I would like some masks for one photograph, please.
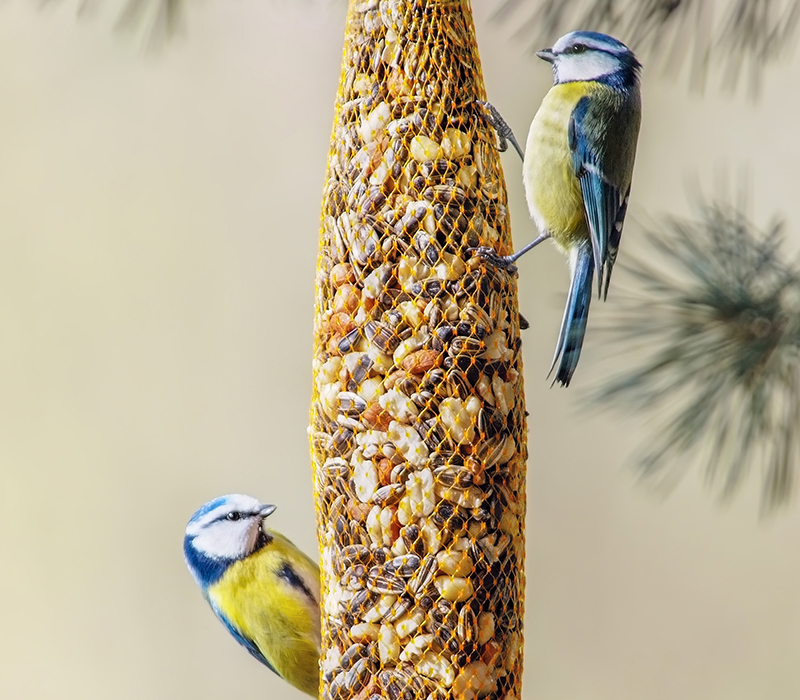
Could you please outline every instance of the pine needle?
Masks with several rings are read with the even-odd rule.
[[[629,260],[625,266],[637,290],[617,297],[615,318],[605,327],[610,352],[628,369],[603,383],[591,396],[596,403],[624,406],[655,417],[658,426],[641,450],[638,461],[642,476],[666,483],[675,483],[675,474],[700,461],[708,483],[724,497],[732,496],[752,468],[762,469],[762,511],[768,512],[789,502],[800,457],[800,265],[787,261],[781,250],[782,226],[779,222],[761,231],[735,206],[711,202],[702,206],[697,220],[671,219],[646,233],[647,261],[659,261],[657,266],[641,260]]]

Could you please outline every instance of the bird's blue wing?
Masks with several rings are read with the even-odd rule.
[[[253,641],[245,637],[231,622],[221,611],[213,601],[209,600],[211,606],[217,616],[236,640],[254,657],[278,675],[280,675],[260,651]]]
[[[607,294],[608,284],[619,246],[622,228],[627,207],[627,192],[623,193],[609,180],[605,173],[598,145],[609,137],[603,134],[589,114],[591,101],[589,97],[583,97],[576,106],[571,116],[568,129],[569,146],[572,155],[574,172],[580,183],[591,240],[594,262],[597,273],[599,294],[605,284],[605,294]]]

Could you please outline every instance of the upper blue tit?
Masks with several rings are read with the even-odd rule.
[[[308,694],[318,698],[320,642],[320,581],[318,565],[280,534],[263,527],[263,520],[277,508],[245,495],[231,494],[212,500],[196,511],[187,525],[184,542],[184,552],[187,566],[213,610],[229,631],[254,657],[291,684]]]
[[[571,284],[551,371],[557,366],[555,381],[567,387],[578,363],[586,327],[594,274],[597,270],[598,293],[606,298],[611,274],[617,255],[629,196],[641,115],[639,79],[640,64],[632,52],[618,40],[596,32],[576,31],[561,37],[552,48],[536,54],[553,65],[554,85],[545,97],[531,124],[524,155],[523,176],[529,210],[539,232],[537,239],[506,259],[487,255],[510,270],[520,256],[547,238],[552,238],[560,250],[569,256]],[[490,104],[489,116],[501,137],[516,142],[508,127]]]
[[[529,209],[542,240],[551,236],[559,248],[569,256],[571,284],[552,367],[558,365],[555,380],[565,386],[569,384],[578,362],[586,327],[594,272],[597,271],[598,292],[605,298],[619,246],[629,196],[641,117],[639,78],[640,64],[632,52],[618,40],[603,34],[580,31],[566,34],[550,49],[537,52],[539,57],[553,64],[554,83],[532,122],[525,150],[523,177]]]

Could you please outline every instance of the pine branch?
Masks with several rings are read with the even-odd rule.
[[[182,26],[185,16],[187,0],[128,0],[117,22],[118,28],[136,31],[143,27],[146,37],[146,46],[151,47],[157,47],[174,36]]]
[[[118,13],[116,27],[121,30],[143,33],[145,46],[150,49],[157,48],[175,36],[184,25],[189,0],[124,0]],[[84,16],[99,11],[103,5],[103,0],[78,0],[78,16]],[[54,4],[59,0],[38,0],[42,7]]]
[[[519,25],[514,35],[530,41],[530,48],[537,49],[550,44],[560,35],[573,29],[589,29],[610,33],[626,42],[646,60],[656,60],[673,69],[678,67],[686,57],[690,58],[693,85],[703,86],[710,65],[715,63],[723,67],[723,82],[728,88],[734,89],[744,73],[748,73],[751,92],[757,91],[763,69],[783,55],[793,45],[800,16],[800,0],[731,0],[719,3],[709,0],[502,0],[494,19]]]
[[[795,434],[800,423],[800,264],[787,262],[781,250],[782,227],[779,223],[761,231],[743,214],[743,207],[716,202],[702,205],[697,220],[671,219],[646,233],[648,258],[629,261],[626,267],[638,290],[617,301],[618,314],[606,329],[611,352],[626,363],[627,370],[602,384],[592,396],[597,403],[625,406],[657,417],[658,427],[640,453],[639,463],[642,475],[662,484],[672,483],[691,463],[703,462],[708,483],[724,497],[732,496],[753,466],[763,470],[762,510],[766,512],[787,504],[793,491],[794,473],[800,463],[800,442]]]

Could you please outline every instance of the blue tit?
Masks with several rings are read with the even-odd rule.
[[[523,178],[529,210],[540,235],[515,254],[503,258],[480,251],[505,269],[516,271],[515,260],[549,237],[569,257],[571,283],[551,370],[557,367],[555,381],[568,387],[578,363],[585,333],[594,275],[597,271],[598,295],[605,299],[618,250],[630,192],[641,114],[639,75],[641,64],[627,47],[612,37],[595,32],[577,31],[562,36],[552,48],[539,51],[536,55],[552,64],[555,83],[545,97],[531,124],[523,159]],[[491,105],[484,104],[500,136],[501,147],[507,137],[520,150],[510,130]]]
[[[245,495],[233,494],[212,500],[195,512],[187,525],[184,542],[184,553],[188,568],[214,612],[237,641],[257,659],[285,680],[307,694],[318,698],[320,642],[320,579],[318,565],[282,535],[263,527],[263,520],[277,508]]]

